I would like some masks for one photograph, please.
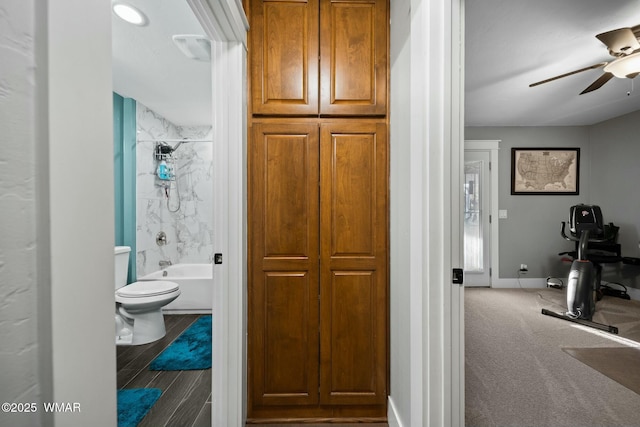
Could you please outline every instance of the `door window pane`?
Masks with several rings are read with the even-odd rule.
[[[464,173],[465,179],[464,183],[465,197],[464,234],[464,270],[467,272],[475,272],[482,273],[484,270],[483,265],[483,239],[482,220],[483,210],[481,204],[482,181],[483,161],[478,160],[472,161],[465,161],[465,166]]]

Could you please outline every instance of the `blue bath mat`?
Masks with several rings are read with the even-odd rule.
[[[118,427],[136,427],[162,394],[162,390],[155,388],[139,388],[137,389],[122,389],[117,391],[117,411]]]
[[[202,370],[211,368],[212,346],[212,338],[211,334],[212,322],[211,315],[201,317],[186,330],[167,348],[150,363],[150,370]]]

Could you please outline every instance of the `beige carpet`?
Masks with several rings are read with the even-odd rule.
[[[607,297],[598,303],[594,320],[600,323],[611,324],[619,328],[620,335],[616,336],[541,314],[541,308],[557,311],[566,310],[564,291],[552,289],[469,289],[465,291],[465,417],[467,426],[486,427],[495,426],[566,427],[625,427],[640,426],[640,395],[569,355],[563,348],[629,348],[621,338],[640,340],[640,302]]]
[[[631,347],[615,347],[611,348],[564,348],[563,351],[585,364],[635,392],[640,394],[640,349]]]

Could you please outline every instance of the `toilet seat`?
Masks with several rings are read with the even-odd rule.
[[[168,281],[139,281],[125,286],[116,290],[116,295],[121,297],[130,298],[140,298],[158,296],[168,294],[176,291],[180,288],[177,283]]]

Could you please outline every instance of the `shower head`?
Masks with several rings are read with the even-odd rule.
[[[173,148],[172,146],[172,152],[178,149],[178,148],[181,144],[190,142],[192,141],[184,140],[183,141],[179,141]]]

